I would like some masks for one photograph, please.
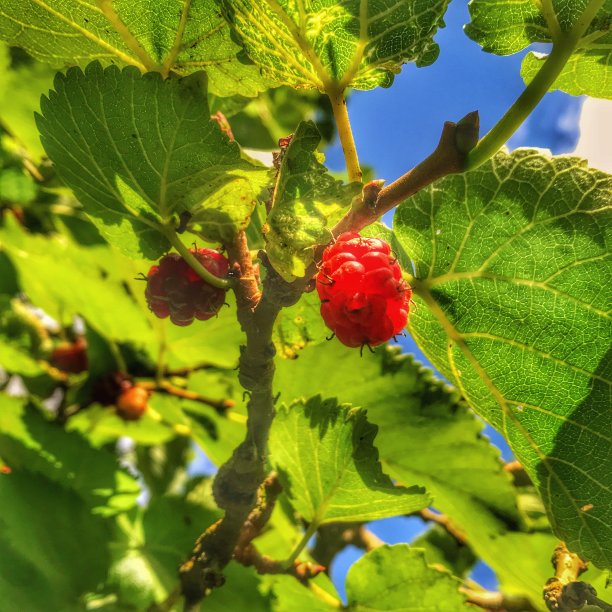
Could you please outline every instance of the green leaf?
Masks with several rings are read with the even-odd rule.
[[[75,491],[96,513],[107,515],[116,513],[133,507],[140,490],[137,482],[118,466],[115,456],[107,451],[91,447],[85,439],[75,432],[67,433],[56,425],[45,420],[34,404],[0,394],[0,455],[12,469],[25,469],[49,479],[61,487]]]
[[[331,341],[323,346],[309,347],[300,354],[298,371],[293,363],[280,361],[277,365],[276,385],[285,401],[312,393],[313,380],[317,381],[317,391],[366,408],[369,419],[379,427],[376,443],[384,469],[402,484],[424,486],[433,497],[433,505],[452,519],[453,524],[465,533],[475,553],[494,569],[504,590],[528,594],[537,605],[541,599],[541,586],[550,575],[550,550],[554,549],[556,539],[547,533],[530,534],[524,532],[517,508],[516,494],[499,458],[499,452],[482,434],[483,425],[453,391],[408,356],[402,356],[390,348],[378,349],[375,355],[363,354]]]
[[[441,610],[448,612],[471,609],[465,602],[464,596],[457,591],[461,583],[449,574],[427,565],[423,551],[404,544],[399,544],[394,546],[384,545],[370,552],[356,562],[349,570],[346,581],[346,589],[349,609],[362,612],[378,610],[382,611]]]
[[[178,569],[188,556],[198,536],[222,515],[214,506],[195,502],[192,495],[187,499],[171,496],[165,496],[153,500],[146,510],[119,517],[117,523],[115,558],[110,571],[109,587],[116,593],[121,604],[144,610],[155,604],[161,604],[177,585]],[[207,609],[217,612],[248,609],[257,612],[264,612],[269,609],[266,596],[260,592],[260,580],[253,571],[232,562],[224,571],[226,582],[223,588],[214,590],[207,599]]]
[[[483,47],[485,51],[503,55],[515,53],[535,42],[553,42],[560,46],[567,44],[565,39],[576,25],[590,0],[575,0],[569,3],[558,0],[544,0],[540,3],[532,0],[502,0],[492,3],[487,0],[472,0],[469,5],[471,21],[465,28],[466,33]],[[612,16],[612,0],[606,0],[578,44],[576,49],[552,87],[576,95],[584,94],[604,98],[612,98],[612,82],[608,67],[612,59],[612,34],[609,29]],[[526,82],[530,82],[545,59],[531,52],[524,60],[521,73]]]
[[[187,557],[200,533],[219,518],[219,512],[177,497],[166,496],[152,500],[146,510],[138,510],[130,514],[123,514],[117,518],[117,532],[115,536],[114,560],[109,573],[109,585],[117,590],[120,603],[131,605],[140,610],[146,609],[153,604],[162,602],[177,585],[178,567]]]
[[[573,95],[587,95],[598,98],[612,99],[612,78],[610,70],[604,67],[612,62],[612,51],[608,51],[606,56],[598,48],[592,51],[587,48],[573,54],[550,90],[558,89]],[[536,75],[546,58],[536,53],[530,53],[524,58],[521,68],[521,75],[525,82],[529,83]],[[612,49],[612,34],[608,33],[605,40],[599,38],[595,44],[606,46]]]
[[[198,444],[215,465],[219,466],[229,459],[234,449],[243,441],[246,431],[246,416],[244,406],[244,397],[240,402],[242,390],[237,383],[237,379],[223,376],[205,370],[194,373],[189,377],[188,389],[207,397],[212,397],[216,399],[233,399],[239,404],[227,412],[224,416],[220,415],[211,407],[195,401],[186,401],[182,403],[182,407],[188,419],[194,441]]]
[[[445,529],[438,525],[436,525],[411,542],[412,546],[424,550],[425,557],[428,565],[440,565],[446,567],[454,576],[458,577],[465,578],[478,559],[468,545],[461,543]]]
[[[312,121],[300,123],[283,155],[273,198],[273,206],[264,229],[267,242],[267,254],[274,267],[285,280],[290,281],[303,276],[308,265],[314,261],[314,245],[328,242],[330,235],[327,225],[328,219],[350,204],[352,197],[360,191],[360,183],[346,185],[330,176],[322,162],[322,156],[316,151],[322,137]]]
[[[221,202],[213,199],[214,225],[224,225],[224,235],[243,226],[243,217],[250,215],[253,195],[247,179],[259,183],[266,169],[254,166],[242,159],[238,145],[229,141],[210,117],[202,73],[181,80],[171,79],[164,81],[159,73],[141,74],[132,66],[121,71],[114,66],[104,69],[96,61],[83,71],[75,68],[55,78],[55,90],[41,102],[42,115],[37,118],[43,144],[63,180],[73,191],[107,240],[130,256],[155,259],[168,249],[168,241],[163,232],[163,224],[168,224],[173,214],[185,211],[203,216],[202,224],[206,226],[207,199],[216,197],[232,183],[247,187],[246,198],[238,213],[234,208],[225,213]],[[220,239],[214,231],[211,239]]]
[[[262,592],[262,577],[258,576],[251,568],[244,567],[235,562],[231,562],[224,570],[225,582],[223,588],[214,589],[206,602],[207,610],[211,612],[223,612],[245,610],[252,612],[270,612],[270,597]]]
[[[273,340],[279,355],[290,360],[298,357],[298,352],[307,346],[320,343],[324,341],[329,332],[320,315],[320,299],[314,290],[302,296],[296,305],[282,309],[276,320],[273,333]]]
[[[259,66],[266,76],[280,84],[287,84],[297,88],[315,87],[321,90],[350,86],[357,89],[371,89],[377,86],[389,87],[403,63],[415,61],[420,67],[434,63],[440,49],[432,39],[438,27],[443,26],[443,17],[448,0],[397,0],[387,3],[377,0],[368,3],[356,0],[341,3],[305,4],[295,0],[267,0],[263,2],[248,0],[224,0],[223,5],[227,19],[251,59]]]
[[[37,193],[37,188],[31,176],[25,173],[24,169],[18,168],[0,168],[0,202],[10,205],[16,204],[21,205],[27,204],[35,198]]]
[[[272,584],[272,612],[333,612],[343,608],[340,598],[329,578],[324,574],[320,574],[314,578],[303,584],[289,576],[275,576],[268,579]]]
[[[230,30],[220,14],[215,2],[196,0],[181,2],[174,0],[159,0],[135,3],[130,0],[91,0],[75,3],[70,0],[5,0],[0,11],[0,39],[23,48],[34,57],[57,67],[75,65],[84,66],[95,59],[107,64],[133,65],[141,69],[160,70],[166,68],[182,75],[203,69],[207,69],[213,93],[223,96],[240,95],[252,97],[269,86],[257,67],[239,60],[236,55],[242,50],[231,38]]]
[[[439,371],[456,384],[475,411],[502,432],[542,495],[554,531],[569,547],[602,567],[611,562],[601,544],[610,538],[608,470],[604,460],[609,446],[609,339],[611,335],[608,296],[601,288],[608,286],[610,276],[609,253],[611,178],[575,158],[551,159],[534,150],[519,150],[510,155],[501,153],[479,169],[459,177],[447,177],[401,204],[395,216],[395,235],[414,263],[414,306],[408,323],[412,334]]]
[[[92,405],[80,411],[69,419],[66,427],[67,431],[76,431],[88,439],[93,446],[100,447],[111,442],[115,442],[122,437],[128,437],[140,445],[150,445],[163,443],[176,437],[176,432],[168,423],[160,422],[159,417],[154,418],[149,410],[139,419],[135,421],[126,421],[120,417],[112,406]]]
[[[281,86],[263,93],[253,100],[245,99],[249,104],[235,112],[231,106],[232,98],[215,101],[215,105],[228,117],[234,136],[241,146],[261,150],[278,150],[278,141],[292,133],[301,121],[314,120],[325,144],[329,144],[335,133],[335,123],[329,97],[315,90],[296,90],[287,86]],[[229,104],[218,104],[227,100]]]
[[[38,163],[44,154],[34,118],[34,113],[39,111],[41,94],[45,93],[52,87],[55,70],[41,63],[32,61],[13,66],[8,61],[6,67],[0,67],[3,74],[0,83],[0,121],[8,130],[27,150],[29,156]],[[8,46],[0,42],[0,54],[5,50],[8,59]],[[0,194],[3,194],[3,189],[0,185]],[[0,22],[2,18],[0,13]]]
[[[79,496],[38,474],[14,469],[10,474],[0,475],[0,498],[3,502],[0,517],[0,557],[3,561],[0,576],[0,599],[4,608],[11,610],[55,610],[59,612],[75,612],[85,609],[84,598],[87,593],[93,591],[105,578],[109,560],[108,544],[110,535],[109,525],[100,517],[93,515],[90,509]]]
[[[308,522],[318,525],[338,521],[366,521],[413,512],[428,505],[429,498],[423,489],[418,487],[396,487],[383,472],[373,442],[378,428],[367,422],[365,411],[338,404],[335,400],[322,400],[319,395],[305,402],[301,401],[280,409],[273,424],[270,436],[270,459],[294,508]]]
[[[268,170],[262,167],[260,172],[254,172],[233,177],[223,187],[206,199],[205,204],[195,210],[189,222],[189,228],[210,242],[230,243],[234,237],[237,231],[245,230],[249,225],[251,216],[257,203],[259,195],[265,187],[271,183]]]
[[[244,341],[244,335],[237,322],[234,307],[234,298],[228,294],[227,299],[231,306],[222,308],[216,318],[203,322],[200,326],[196,323],[188,327],[178,327],[167,322],[163,323],[167,336],[167,365],[171,368],[192,367],[203,364],[208,364],[225,368],[235,368],[238,362],[240,344]]]
[[[16,299],[11,299],[7,296],[0,295],[0,364],[7,372],[27,376],[37,376],[44,372],[43,365],[35,358],[49,341],[46,333],[35,316],[31,313]]]
[[[105,271],[106,266],[119,261],[108,246],[91,248],[81,247],[64,236],[56,235],[48,237],[26,233],[17,223],[7,223],[0,231],[0,249],[6,253],[17,270],[20,288],[35,305],[60,322],[69,325],[74,314],[80,314],[101,334],[108,338],[141,344],[151,335],[153,315],[147,315],[124,288],[122,275],[114,271],[115,278],[109,278]],[[144,293],[144,286],[141,282],[139,289]]]

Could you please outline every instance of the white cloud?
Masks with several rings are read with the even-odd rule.
[[[591,98],[587,98],[583,105],[579,124],[580,130],[580,137],[576,148],[572,154],[588,160],[589,166],[612,173],[612,105],[610,101]]]

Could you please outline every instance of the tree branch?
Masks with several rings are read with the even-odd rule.
[[[530,478],[526,472],[523,466],[517,461],[509,461],[504,466],[504,471],[508,472],[512,477],[513,481],[513,485],[519,487],[528,486],[532,486],[533,484]]]
[[[200,394],[171,384],[170,382],[162,380],[162,381],[153,383],[143,382],[139,383],[143,388],[173,396],[205,404],[215,409],[218,414],[225,415],[229,409],[235,406],[235,401],[227,399],[214,399]]]
[[[444,528],[456,541],[462,545],[468,545],[467,535],[459,528],[455,525],[449,517],[443,514],[439,514],[427,508],[418,511],[418,515],[424,520],[433,522]]]
[[[294,561],[291,565],[287,566],[284,561],[275,560],[268,556],[260,554],[253,544],[249,544],[238,551],[234,559],[243,565],[254,567],[258,574],[286,574],[294,577],[304,584],[310,579],[325,571],[325,567],[316,563],[308,562]]]
[[[371,224],[402,201],[416,193],[436,180],[447,175],[464,171],[468,153],[478,140],[479,119],[477,111],[467,115],[456,124],[452,122],[445,123],[439,142],[433,153],[407,173],[386,187],[382,187],[382,181],[374,181],[365,186],[363,196],[347,213],[332,230],[334,238],[347,231],[358,231]]]
[[[273,382],[275,349],[272,339],[273,326],[280,309],[298,301],[302,288],[288,284],[269,266],[260,294],[245,233],[240,231],[233,243],[227,246],[233,273],[238,277],[233,286],[236,295],[238,319],[246,335],[246,345],[242,346],[239,364],[239,382],[250,394],[246,438],[233,452],[231,458],[221,467],[213,483],[213,493],[218,506],[225,511],[224,517],[200,536],[190,558],[181,568],[181,581],[187,609],[194,609],[210,590],[223,584],[223,570],[234,554],[244,528],[257,502],[259,488],[264,479],[268,435],[274,414]]]
[[[329,568],[335,556],[346,546],[351,544],[366,551],[372,550],[382,545],[384,542],[366,528],[364,524],[360,523],[337,523],[333,524],[320,526],[318,530],[318,535],[312,553],[313,558],[322,565]]]

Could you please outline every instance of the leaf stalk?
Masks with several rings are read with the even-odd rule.
[[[326,92],[330,100],[340,140],[346,163],[349,182],[362,182],[362,172],[360,168],[356,147],[349,118],[345,95],[343,90],[327,90]]]

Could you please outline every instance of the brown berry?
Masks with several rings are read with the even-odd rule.
[[[117,400],[116,405],[118,415],[125,420],[138,420],[146,411],[148,407],[149,391],[141,386],[136,385],[121,392]]]

